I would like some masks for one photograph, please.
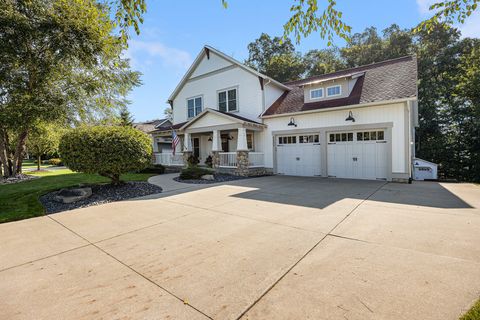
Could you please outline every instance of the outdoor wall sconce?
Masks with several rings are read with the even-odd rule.
[[[350,121],[355,122],[355,118],[353,116],[352,111],[349,111],[348,117],[344,120],[346,121]]]
[[[289,121],[288,126],[292,126],[297,127],[297,123],[296,125],[294,118],[292,116],[290,119],[290,123]]]
[[[211,135],[208,139],[209,142],[213,141],[213,139]]]

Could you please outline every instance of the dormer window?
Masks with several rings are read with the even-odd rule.
[[[192,118],[196,116],[202,112],[202,97],[200,96],[196,97],[195,97],[187,99],[187,106],[188,118]]]
[[[327,96],[329,97],[341,95],[341,87],[340,85],[336,85],[327,88]]]
[[[229,89],[221,91],[218,92],[218,107],[219,111],[227,112],[238,111],[237,90],[236,88],[232,89]]]
[[[310,97],[312,100],[317,99],[319,99],[323,97],[323,88],[317,88],[319,89],[314,89],[310,90]]]

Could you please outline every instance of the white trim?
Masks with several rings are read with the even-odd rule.
[[[324,98],[324,91],[325,91],[323,87],[319,87],[321,88],[310,89],[310,100],[316,100]],[[321,91],[321,96],[319,97],[312,97],[312,92],[314,91]]]
[[[269,81],[282,89],[290,91],[291,88],[247,66],[233,58],[208,45],[205,45],[197,56],[192,64],[173,91],[167,100],[173,101],[181,89],[184,85],[189,79],[189,78],[201,61],[206,54],[205,49],[209,50],[211,55],[212,52],[224,59],[255,75]]]
[[[342,95],[342,85],[334,85],[326,87],[326,95],[327,93],[326,97],[333,97]],[[335,87],[339,87],[339,93],[337,94],[329,95],[328,93],[328,89],[333,88],[337,88]]]
[[[382,105],[386,105],[400,103],[410,101],[415,101],[417,100],[416,96],[411,98],[406,98],[390,100],[384,100],[376,102],[372,102],[360,104],[346,106],[318,109],[303,111],[294,112],[277,114],[271,115],[265,115],[261,114],[259,117],[264,119],[280,117],[288,117],[298,115],[314,113],[334,111],[336,110],[353,109],[373,106]]]
[[[199,95],[198,95],[186,98],[187,119],[192,119],[199,115],[203,113],[204,110],[203,105],[203,94]],[[194,110],[193,108],[194,113],[193,117],[190,117],[189,114],[188,101],[190,100],[194,100]],[[201,109],[202,109],[200,113],[196,114],[196,110],[195,99],[198,99],[196,98],[201,98]]]

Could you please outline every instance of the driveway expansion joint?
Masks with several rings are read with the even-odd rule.
[[[104,254],[110,257],[139,276],[146,280],[167,293],[181,302],[185,305],[196,311],[204,316],[209,319],[214,319],[196,307],[188,303],[183,298],[179,297],[169,290],[160,285],[147,277],[135,269],[128,265],[123,262],[111,254],[104,250],[98,246],[66,226],[62,223],[49,216],[47,217],[52,220],[69,231],[81,238],[89,243],[87,246],[91,245]]]
[[[377,188],[370,194],[359,203],[340,221],[324,236],[317,242],[303,255],[292,265],[270,286],[249,306],[235,319],[239,320],[249,311],[269,292],[288,274],[318,246],[318,245],[330,235],[332,235],[332,232],[341,224],[359,207],[366,201],[386,185],[389,183],[385,182]]]

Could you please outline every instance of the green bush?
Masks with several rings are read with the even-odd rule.
[[[211,155],[209,155],[206,159],[204,163],[206,163],[204,164],[210,168],[212,168],[213,164],[213,159]]]
[[[48,162],[50,165],[57,166],[62,166],[63,164],[62,160],[59,158],[52,158],[48,160]]]
[[[124,173],[141,170],[150,165],[152,158],[152,151],[151,140],[148,135],[138,130],[131,127],[109,126],[95,126],[93,127],[84,127],[72,130],[62,136],[59,147],[59,152],[65,165],[74,171],[88,173],[97,173],[102,176],[110,178],[113,184],[121,184],[120,175]]]
[[[193,167],[199,164],[200,161],[199,161],[198,157],[194,155],[190,155],[187,159],[187,164],[189,167]]]
[[[205,168],[197,167],[188,167],[181,170],[179,178],[182,180],[191,180],[200,179],[202,175],[213,174],[213,171],[210,170]]]
[[[161,174],[165,173],[165,168],[163,165],[159,164],[155,164],[138,171],[141,173],[148,173]]]

